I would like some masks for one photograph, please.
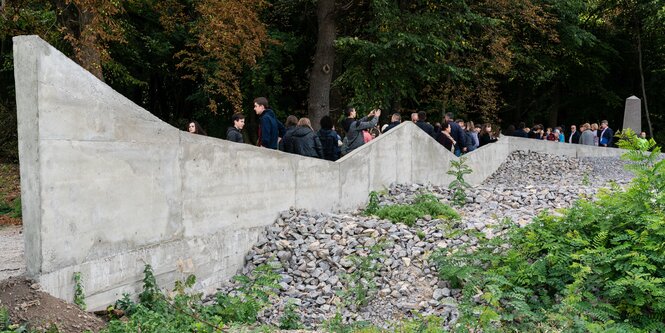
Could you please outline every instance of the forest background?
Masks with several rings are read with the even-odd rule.
[[[394,112],[428,111],[430,121],[440,121],[445,112],[455,112],[457,118],[493,123],[505,128],[523,121],[529,126],[536,123],[552,126],[597,122],[606,118],[614,129],[622,127],[624,100],[633,94],[642,99],[643,129],[662,144],[665,137],[665,47],[665,0],[230,0],[0,0],[0,82],[5,88],[0,91],[0,161],[18,162],[12,36],[31,34],[39,35],[116,90],[166,122],[181,129],[192,119],[199,121],[211,136],[224,138],[233,112],[242,112],[247,116],[246,139],[255,142],[257,124],[252,99],[265,95],[281,120],[289,114],[311,117],[313,125],[326,113],[338,120],[347,105],[355,106],[362,115],[376,106],[384,109],[382,123]]]

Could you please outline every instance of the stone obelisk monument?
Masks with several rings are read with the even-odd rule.
[[[626,99],[625,106],[624,117],[622,129],[631,128],[638,136],[642,130],[641,129],[641,100],[635,96],[632,96]]]

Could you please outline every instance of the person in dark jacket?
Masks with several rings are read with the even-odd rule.
[[[445,147],[448,151],[453,152],[454,152],[455,140],[452,138],[451,133],[451,127],[450,123],[447,123],[441,126],[445,126],[441,132],[438,142]]]
[[[567,142],[573,144],[578,144],[579,142],[581,133],[578,131],[576,125],[571,125],[571,133],[568,138]]]
[[[285,133],[282,140],[279,143],[279,150],[281,151],[285,151],[284,147],[286,142],[292,139],[291,135],[293,131],[296,127],[298,122],[298,118],[297,117],[293,115],[289,115],[286,120],[285,125]]]
[[[393,113],[391,117],[391,121],[389,125],[383,130],[383,134],[384,133],[400,124],[401,122],[401,117],[400,113]]]
[[[265,147],[271,149],[277,149],[278,145],[279,137],[283,137],[285,128],[283,124],[277,120],[276,116],[273,110],[269,108],[268,101],[266,97],[259,97],[254,99],[254,110],[259,117],[258,142],[258,146]]]
[[[513,136],[518,137],[527,138],[528,136],[528,134],[526,130],[525,131],[526,126],[524,122],[520,122],[518,125],[518,128],[513,132]]]
[[[599,145],[601,147],[612,147],[613,145],[613,141],[614,133],[612,129],[608,127],[608,121],[606,120],[602,120],[601,123],[599,131],[598,129]]]
[[[461,154],[466,152],[467,148],[466,135],[463,129],[459,127],[459,126],[454,120],[454,115],[451,111],[445,114],[444,123],[449,123],[451,127],[451,135],[455,143],[455,147],[454,152],[456,156],[460,156]],[[442,125],[445,126],[445,124]]]
[[[244,143],[243,136],[241,132],[245,124],[245,116],[241,113],[235,113],[232,117],[233,125],[227,129],[227,140],[234,142],[240,143]]]
[[[303,117],[298,122],[298,124],[291,134],[291,139],[284,143],[285,152],[292,153],[304,156],[319,158],[323,158],[323,152],[321,143],[317,135],[312,129],[310,119]]]
[[[431,137],[435,138],[434,128],[432,125],[427,122],[426,123],[427,116],[425,111],[419,111],[418,114],[418,120],[415,124],[424,131]]]
[[[344,112],[345,112],[345,118],[342,123],[342,130],[343,128],[345,134],[348,134],[350,126],[356,119],[357,113],[355,108],[351,107],[347,107]]]
[[[332,120],[329,116],[323,116],[320,122],[320,129],[317,133],[322,146],[323,158],[330,161],[336,161],[340,156],[340,147],[341,137],[335,132]]]
[[[491,124],[487,123],[482,127],[482,128],[481,132],[479,136],[479,147],[481,147],[487,144],[492,143],[497,141],[497,139],[492,137],[492,129]]]
[[[350,126],[345,138],[345,142],[346,147],[344,151],[342,151],[343,154],[347,154],[357,148],[361,146],[365,143],[363,136],[363,130],[367,130],[377,125],[381,113],[381,109],[375,109],[370,112],[367,116],[359,120],[354,121]]]

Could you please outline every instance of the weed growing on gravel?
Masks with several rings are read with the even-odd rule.
[[[466,189],[470,188],[470,184],[469,184],[464,180],[464,176],[472,172],[471,168],[466,164],[466,157],[460,157],[458,161],[453,159],[450,162],[451,166],[447,173],[447,174],[455,176],[455,179],[450,183],[448,187],[453,191],[451,200],[456,206],[463,207],[466,203]]]
[[[233,278],[241,284],[236,295],[232,295],[220,293],[216,295],[217,304],[214,310],[227,321],[248,323],[252,323],[256,322],[259,311],[270,304],[269,299],[279,287],[278,283],[280,279],[280,275],[274,272],[270,266],[266,265],[261,265],[254,270],[251,276],[239,275]]]
[[[290,330],[302,329],[303,325],[300,317],[296,311],[297,306],[294,303],[290,302],[285,306],[283,315],[279,321],[279,329]]]
[[[371,298],[375,295],[378,288],[375,279],[383,264],[380,262],[386,257],[381,253],[387,245],[386,241],[380,241],[370,248],[366,256],[354,255],[347,256],[346,259],[351,261],[355,269],[350,273],[343,274],[341,278],[344,283],[344,290],[338,291],[338,295],[343,299],[346,304],[356,308],[365,306]]]
[[[460,218],[457,212],[449,206],[440,202],[437,197],[431,194],[421,194],[415,199],[413,204],[400,204],[383,206],[375,210],[373,214],[380,218],[389,220],[393,222],[400,222],[412,227],[418,219],[426,215],[447,220],[455,220]]]
[[[379,204],[378,193],[375,191],[371,191],[369,194],[369,200],[364,212],[367,215],[371,215],[376,213],[379,209]]]
[[[491,239],[480,238],[475,251],[465,247],[454,251],[442,250],[433,256],[441,278],[463,288],[464,298],[459,308],[458,331],[509,332],[665,332],[665,255],[663,248],[665,241],[665,160],[660,160],[660,150],[653,141],[640,140],[627,130],[618,144],[621,148],[630,149],[622,158],[631,161],[628,167],[636,176],[626,189],[615,186],[598,194],[595,201],[580,200],[573,207],[555,215],[545,212],[536,217],[533,222],[523,227],[513,224],[507,227],[506,232]]]

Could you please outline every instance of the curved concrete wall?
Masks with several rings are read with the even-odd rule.
[[[213,291],[220,282],[229,278],[242,266],[245,252],[259,239],[263,227],[272,223],[281,211],[293,207],[327,211],[355,208],[365,203],[370,190],[386,188],[392,183],[424,183],[447,184],[453,179],[446,174],[452,155],[410,122],[401,125],[336,162],[323,161],[187,133],[171,127],[122,96],[36,36],[14,37],[14,55],[23,213],[28,275],[38,279],[45,291],[69,301],[73,298],[73,273],[81,271],[89,308],[97,309],[115,301],[125,292],[134,293],[140,290],[143,266],[147,263],[152,265],[160,282],[167,285],[189,273],[197,274],[199,290]],[[468,177],[470,183],[477,184],[493,173],[512,151],[520,149],[574,156],[618,155],[618,150],[553,143],[514,138],[503,138],[498,142],[468,154],[468,163],[475,172]]]

